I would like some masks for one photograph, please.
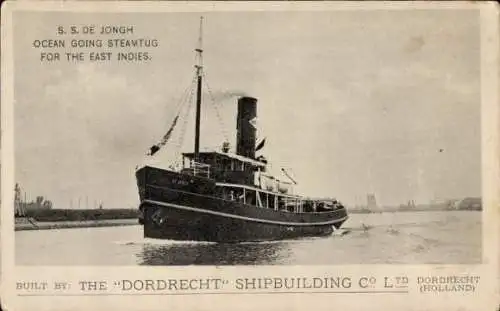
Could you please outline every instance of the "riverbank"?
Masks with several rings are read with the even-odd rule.
[[[72,221],[88,221],[103,220],[126,219],[136,219],[140,216],[139,209],[26,209],[22,215],[16,215],[16,218],[26,218],[33,219],[37,222],[49,222]]]
[[[348,214],[362,214],[383,213],[395,213],[418,212],[469,212],[480,211],[483,209],[460,209],[438,208],[420,208],[381,208],[376,210],[360,209],[348,209]]]
[[[482,211],[482,198],[468,197],[461,199],[449,200],[437,203],[421,204],[410,206],[411,205],[389,206],[380,206],[370,209],[366,207],[358,207],[348,208],[348,212],[354,214],[362,214],[377,213],[388,212],[392,213],[397,212],[442,212],[465,211]]]
[[[138,219],[128,218],[130,219],[112,219],[94,220],[72,221],[59,221],[45,222],[47,221],[40,222],[33,219],[24,218],[22,219],[16,219],[15,226],[15,231],[38,230],[62,229],[77,228],[107,227],[121,226],[125,226],[138,225]]]

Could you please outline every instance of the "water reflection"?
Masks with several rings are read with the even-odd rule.
[[[144,244],[142,251],[138,255],[142,265],[231,265],[280,264],[290,256],[291,251],[289,245],[285,242],[272,242],[268,243],[208,243],[185,243],[163,244]]]

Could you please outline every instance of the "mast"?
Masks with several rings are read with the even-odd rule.
[[[203,51],[202,46],[202,35],[203,19],[203,15],[200,18],[200,25],[199,34],[198,47],[195,49],[196,53],[196,66],[195,64],[197,79],[197,84],[196,107],[195,131],[195,135],[194,158],[197,162],[199,157],[200,133],[200,122],[201,106],[202,88],[203,62],[202,55]]]

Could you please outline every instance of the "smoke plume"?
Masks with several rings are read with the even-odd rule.
[[[217,103],[223,102],[234,98],[239,97],[248,96],[245,92],[237,90],[230,90],[228,91],[215,91],[211,93],[213,100]]]

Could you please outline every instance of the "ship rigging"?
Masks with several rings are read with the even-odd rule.
[[[183,240],[196,240],[226,242],[271,240],[307,236],[319,236],[331,234],[334,228],[339,228],[347,218],[346,208],[334,198],[317,199],[300,196],[293,192],[293,185],[298,184],[288,171],[282,168],[281,173],[290,181],[284,181],[268,173],[268,162],[263,156],[256,156],[256,152],[264,148],[265,138],[258,145],[256,137],[257,98],[243,96],[237,99],[236,132],[236,147],[234,153],[230,152],[229,140],[224,129],[223,122],[211,91],[206,82],[203,60],[203,18],[201,18],[195,60],[195,73],[191,85],[184,94],[170,126],[159,142],[150,148],[148,155],[153,156],[169,142],[176,127],[181,122],[180,138],[176,149],[180,150],[186,130],[187,118],[194,96],[196,105],[195,117],[194,152],[182,152],[182,163],[168,169],[147,165],[135,171],[141,204],[142,216],[140,220],[144,227],[144,237]],[[206,86],[222,128],[225,140],[222,145],[222,150],[200,151],[201,132],[202,94],[202,85]]]
[[[229,142],[229,136],[214,95],[208,83],[203,64],[203,16],[200,19],[198,43],[195,52],[195,72],[190,84],[181,97],[176,109],[176,113],[169,128],[166,133],[158,143],[150,147],[147,155],[152,156],[156,154],[160,149],[164,147],[171,138],[180,119],[182,122],[178,141],[175,146],[177,156],[183,145],[188,121],[188,117],[191,110],[194,98],[196,103],[195,122],[194,153],[194,161],[198,160],[200,151],[201,123],[202,103],[203,95],[202,91],[204,86],[210,99],[211,105],[215,112],[224,140],[222,147],[223,152],[228,152],[230,147]]]

